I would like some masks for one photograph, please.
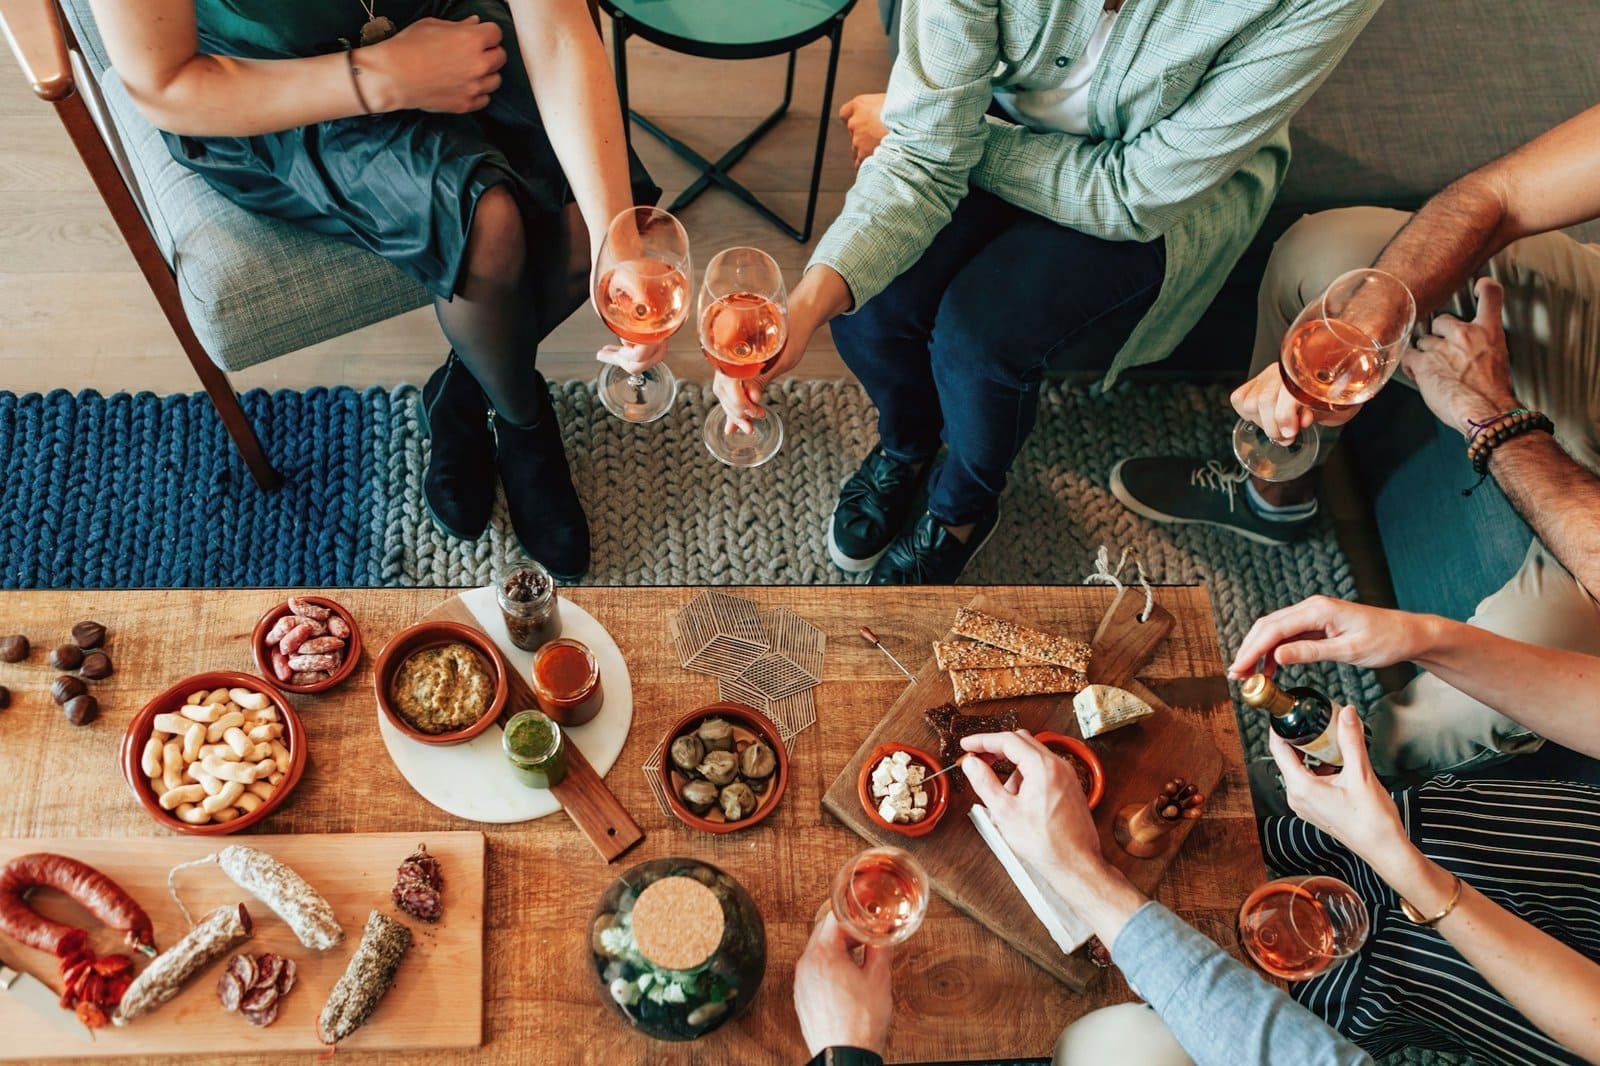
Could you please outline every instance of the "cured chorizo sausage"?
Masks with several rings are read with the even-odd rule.
[[[0,931],[31,947],[65,958],[83,948],[88,936],[84,930],[41,916],[28,905],[27,896],[36,888],[50,888],[69,896],[109,927],[125,932],[127,945],[148,955],[155,955],[153,928],[148,915],[116,882],[89,865],[69,857],[50,853],[29,853],[13,859],[0,870]]]

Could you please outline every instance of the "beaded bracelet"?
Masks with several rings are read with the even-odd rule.
[[[1468,496],[1487,479],[1489,464],[1493,451],[1502,444],[1515,437],[1538,431],[1554,433],[1554,422],[1542,412],[1520,408],[1499,416],[1481,425],[1474,422],[1475,431],[1467,448],[1467,456],[1473,469],[1480,477],[1472,487],[1463,490],[1463,495]]]

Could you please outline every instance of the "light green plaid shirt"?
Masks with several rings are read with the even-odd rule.
[[[1159,297],[1115,358],[1106,384],[1128,367],[1165,359],[1203,313],[1260,226],[1288,168],[1287,122],[1337,63],[1383,0],[1126,0],[1089,87],[1090,135],[1036,131],[986,116],[995,88],[1052,89],[1088,44],[1104,0],[904,0],[900,55],[893,69],[883,115],[888,135],[860,171],[840,215],[821,240],[810,262],[830,265],[848,281],[857,306],[872,298],[922,255],[972,184],[1020,207],[1091,235],[1114,240],[1166,240],[1167,271]]]

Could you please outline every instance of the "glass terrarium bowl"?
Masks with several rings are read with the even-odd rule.
[[[641,863],[624,872],[601,896],[591,927],[591,952],[603,996],[634,1026],[651,1037],[666,1040],[692,1040],[727,1023],[749,1006],[763,980],[766,957],[764,924],[752,898],[738,882],[715,866],[690,858],[664,858]]]

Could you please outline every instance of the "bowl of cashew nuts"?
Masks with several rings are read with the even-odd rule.
[[[306,764],[306,738],[300,718],[281,692],[259,677],[238,672],[214,671],[187,677],[151,700],[131,721],[123,739],[119,760],[129,789],[155,820],[181,833],[222,836],[254,825],[279,807],[301,778]]]

